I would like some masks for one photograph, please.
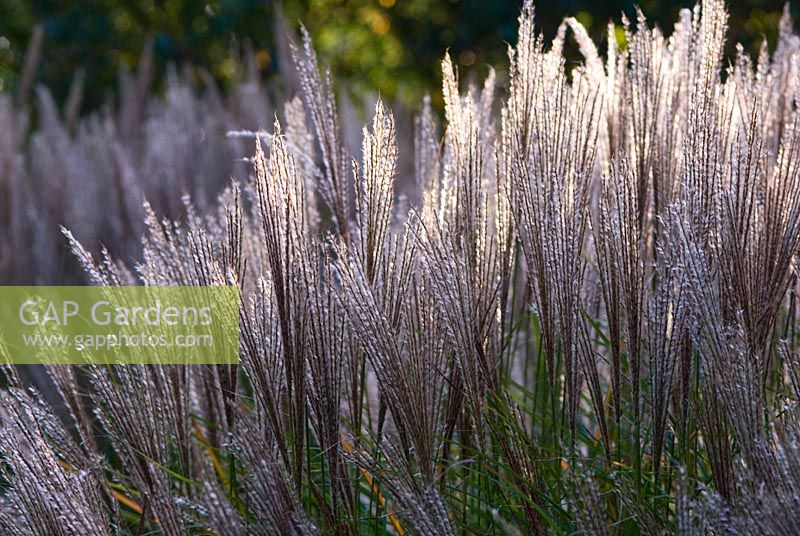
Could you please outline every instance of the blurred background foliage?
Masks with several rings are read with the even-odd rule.
[[[156,91],[162,86],[168,64],[189,66],[196,74],[207,70],[224,90],[244,74],[241,59],[247,52],[260,77],[270,79],[282,70],[276,15],[283,10],[289,28],[296,30],[301,22],[307,26],[324,61],[332,66],[335,75],[351,92],[378,91],[385,99],[415,106],[426,92],[439,102],[439,65],[444,51],[449,48],[458,64],[481,76],[489,65],[496,66],[502,84],[506,62],[506,43],[515,42],[520,1],[466,0],[284,0],[281,6],[270,0],[0,0],[0,89],[14,92],[20,80],[26,50],[38,24],[42,30],[41,52],[32,73],[32,83],[47,85],[60,103],[66,99],[75,76],[84,78],[84,95],[81,107],[84,113],[112,100],[120,70],[134,70],[149,39],[154,47]],[[550,38],[564,16],[572,15],[585,24],[596,41],[604,44],[608,20],[619,22],[621,12],[635,18],[634,2],[617,0],[605,1],[558,0],[536,3],[537,24]],[[750,53],[756,53],[764,39],[774,47],[782,3],[765,0],[737,0],[730,3],[731,42],[742,42]],[[691,6],[690,1],[670,2],[643,0],[638,4],[651,22],[669,30],[680,8]]]

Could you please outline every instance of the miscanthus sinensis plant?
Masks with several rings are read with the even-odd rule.
[[[8,534],[569,534],[795,534],[800,520],[800,360],[796,293],[800,239],[800,43],[785,12],[775,53],[723,61],[727,17],[722,1],[705,0],[692,11],[684,10],[668,38],[644,19],[622,22],[626,43],[619,44],[612,24],[603,58],[576,19],[567,19],[548,45],[535,31],[533,5],[524,4],[517,45],[509,49],[509,85],[500,93],[491,72],[483,84],[464,87],[448,55],[442,63],[445,122],[441,126],[426,101],[415,122],[413,155],[399,153],[395,119],[380,101],[363,132],[361,154],[352,156],[344,142],[330,75],[320,70],[308,34],[292,52],[302,92],[284,107],[272,131],[234,132],[256,144],[251,173],[202,206],[184,197],[184,217],[167,221],[146,204],[141,262],[129,267],[103,252],[98,260],[65,231],[93,285],[238,285],[242,291],[240,366],[48,366],[61,403],[53,405],[21,386],[14,370],[7,367],[0,434],[5,480],[0,521]],[[413,158],[416,194],[398,197],[396,183],[400,161]],[[562,52],[569,32],[585,60],[568,70]]]

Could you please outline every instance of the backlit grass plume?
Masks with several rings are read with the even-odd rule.
[[[144,127],[107,114],[64,127],[42,91],[41,123],[27,144],[18,130],[0,129],[0,191],[12,215],[0,208],[0,272],[18,275],[27,268],[10,254],[25,242],[42,260],[55,258],[57,226],[36,226],[36,221],[68,223],[64,233],[89,282],[98,285],[234,285],[240,288],[240,364],[207,366],[47,366],[48,393],[25,388],[14,368],[6,368],[0,431],[3,479],[0,524],[6,534],[656,534],[790,534],[797,531],[800,508],[800,306],[797,300],[800,245],[800,42],[785,11],[775,52],[723,60],[727,15],[721,0],[704,0],[692,10],[682,10],[671,32],[649,26],[644,14],[610,27],[607,48],[600,51],[577,20],[567,18],[549,43],[536,30],[532,3],[522,6],[517,44],[509,48],[509,84],[500,88],[492,70],[483,83],[464,84],[448,54],[443,59],[443,124],[427,98],[414,122],[413,148],[403,147],[402,122],[380,99],[370,108],[359,146],[349,142],[331,74],[321,70],[308,33],[292,51],[300,92],[263,123],[273,125],[269,132],[238,124],[218,96],[197,97],[176,78]],[[221,124],[236,130],[196,161],[190,137]],[[232,182],[212,162],[246,155],[243,143],[251,143],[249,166]],[[563,56],[567,39],[574,39],[585,61],[573,67]],[[2,99],[0,121],[10,125],[19,112]],[[80,207],[103,198],[99,214],[78,218]],[[60,188],[33,202],[44,180]],[[95,255],[94,243],[105,236],[117,243]],[[133,151],[127,139],[131,131],[144,133]]]

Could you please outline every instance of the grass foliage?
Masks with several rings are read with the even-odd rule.
[[[131,265],[103,252],[98,259],[64,231],[92,284],[237,285],[242,289],[240,366],[47,366],[61,403],[46,402],[7,367],[0,432],[5,482],[0,519],[5,534],[507,534],[794,534],[800,520],[800,359],[796,294],[800,245],[800,42],[785,14],[776,51],[723,64],[727,14],[721,0],[705,0],[692,11],[682,10],[669,38],[644,20],[623,21],[624,44],[610,25],[608,48],[602,56],[576,19],[566,19],[552,42],[545,44],[535,30],[533,5],[522,8],[518,43],[509,49],[509,85],[500,92],[492,72],[481,85],[463,86],[448,55],[443,61],[444,125],[426,102],[415,121],[413,155],[399,152],[396,119],[380,101],[362,132],[360,157],[348,150],[330,75],[320,70],[308,34],[292,53],[301,95],[287,102],[271,132],[239,132],[231,139],[255,138],[251,174],[202,204],[183,197],[183,217],[167,221],[145,204],[141,262]],[[150,160],[158,206],[181,199],[180,181],[205,181],[205,166],[169,171],[172,154]],[[197,117],[198,124],[168,127],[154,116],[143,145],[156,151],[159,136],[180,136],[220,117]],[[413,194],[397,196],[400,163],[413,159]],[[568,69],[561,53],[569,33],[584,55],[584,63]],[[130,201],[123,179],[104,216],[115,224],[126,221],[113,200]],[[34,138],[38,159],[75,149]],[[68,211],[82,186],[66,181],[56,202]],[[190,95],[175,101],[191,107]]]

